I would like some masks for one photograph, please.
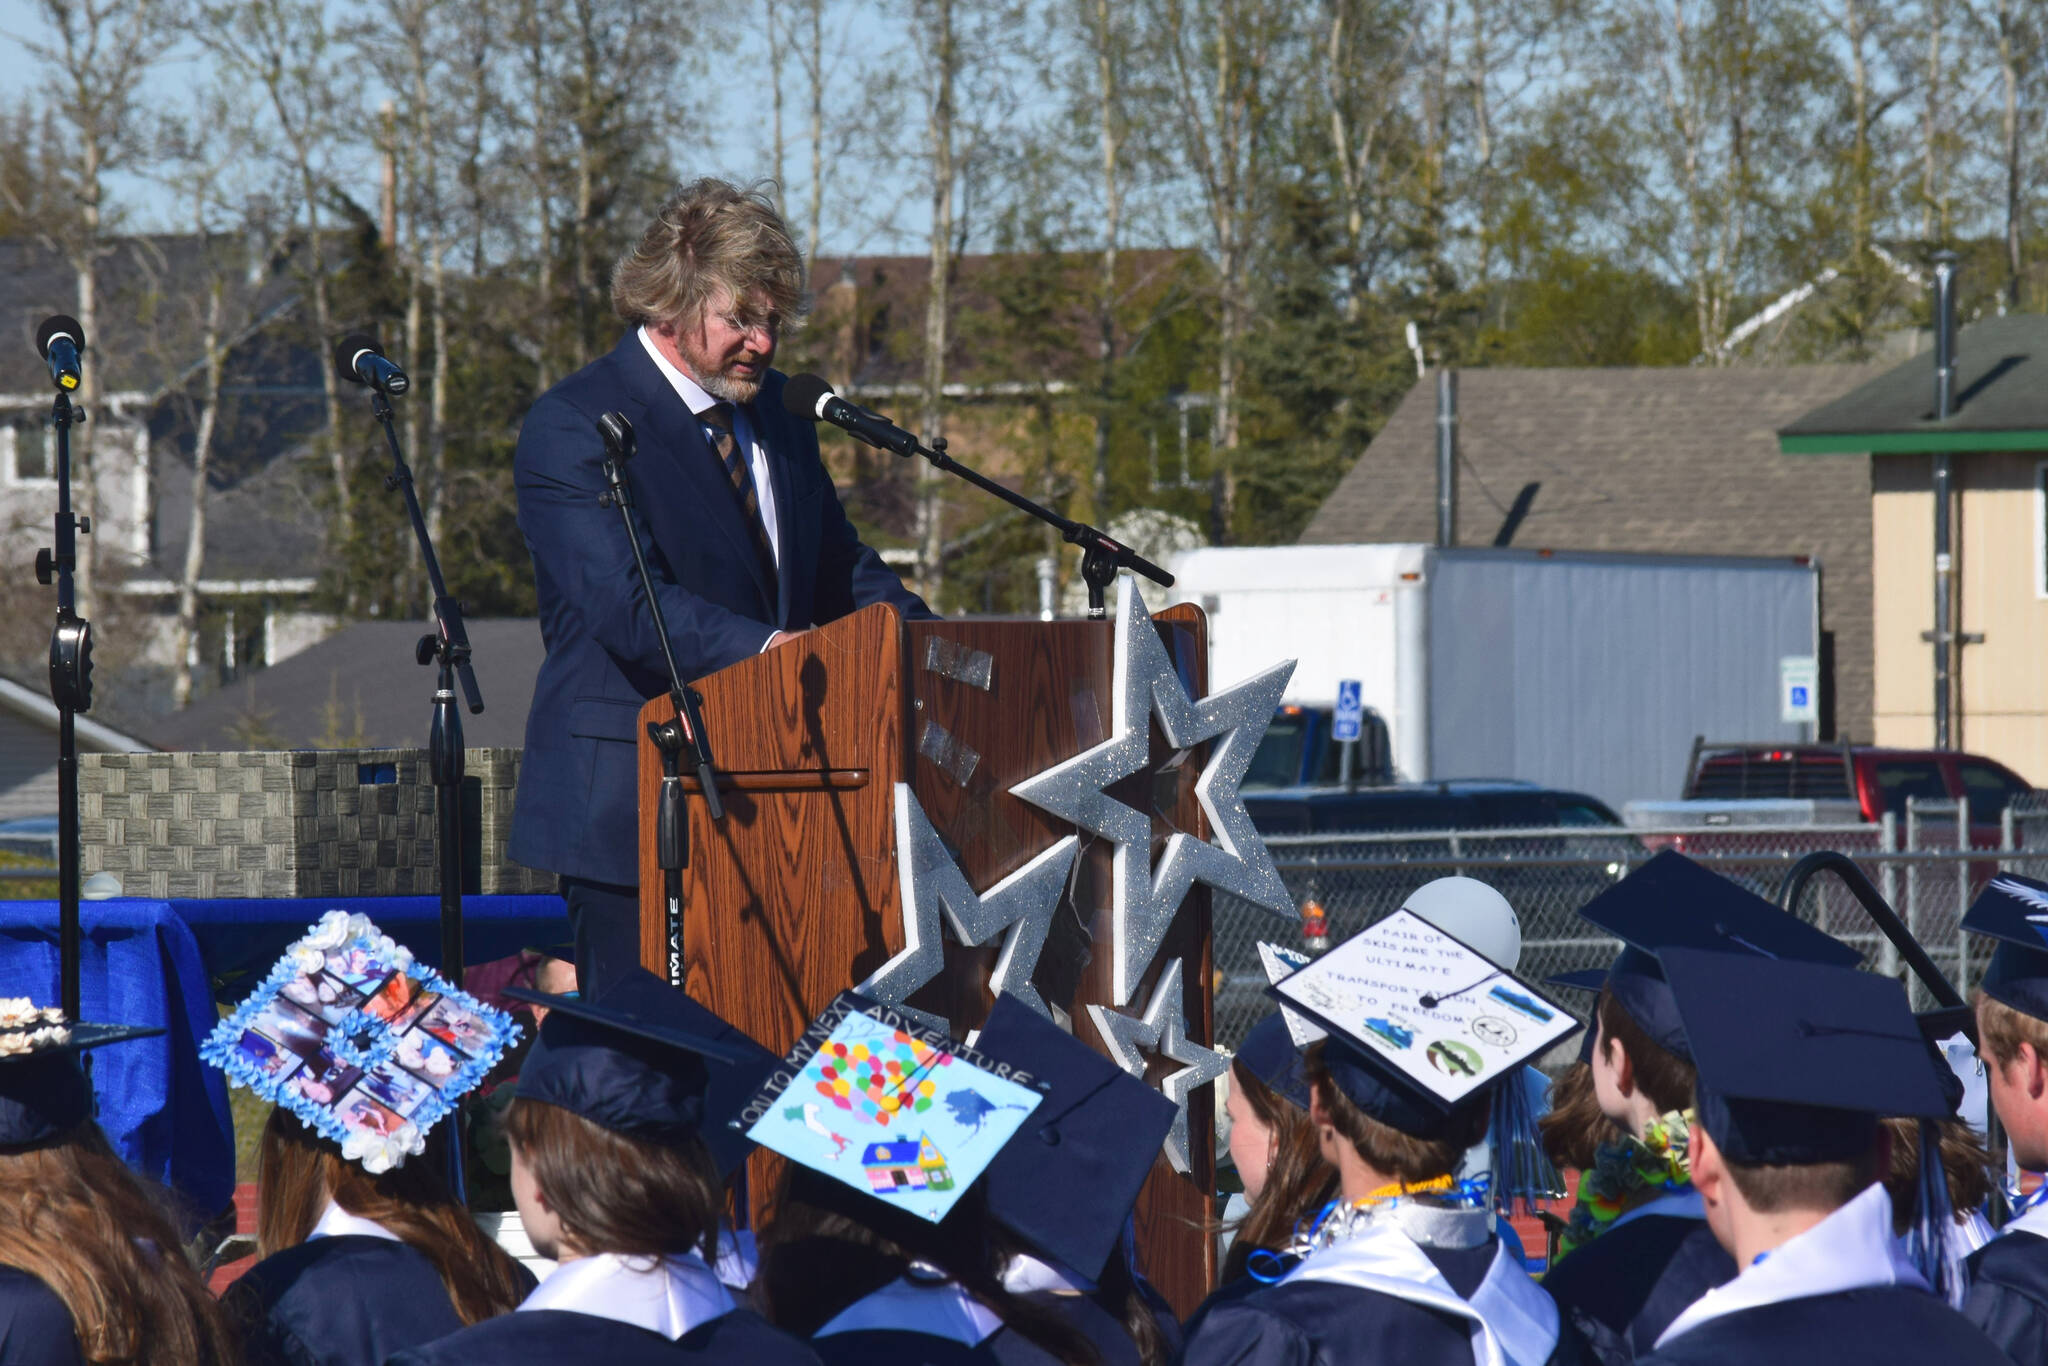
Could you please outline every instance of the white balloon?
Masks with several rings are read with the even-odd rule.
[[[1522,934],[1518,915],[1504,896],[1492,886],[1470,877],[1454,876],[1437,879],[1421,886],[1406,899],[1404,907],[1500,966],[1512,970],[1518,966],[1522,945]]]

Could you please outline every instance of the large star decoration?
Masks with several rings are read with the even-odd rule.
[[[1190,699],[1130,575],[1120,579],[1115,645],[1112,735],[1108,740],[1010,789],[1013,795],[1114,843],[1111,907],[1113,1004],[1127,1005],[1156,955],[1192,883],[1199,881],[1286,916],[1292,907],[1289,894],[1244,805],[1238,790],[1295,666],[1290,660],[1198,701]],[[1150,863],[1151,817],[1108,794],[1113,784],[1145,771],[1150,762],[1149,718],[1156,716],[1169,744],[1184,750],[1206,741],[1217,741],[1194,789],[1216,838],[1210,843],[1178,831],[1170,837],[1156,871]]]
[[[1143,1048],[1186,1065],[1162,1078],[1159,1089],[1176,1108],[1176,1117],[1166,1139],[1165,1151],[1176,1172],[1190,1171],[1188,1101],[1193,1090],[1218,1078],[1230,1064],[1224,1055],[1188,1039],[1183,1008],[1183,960],[1176,959],[1163,970],[1142,1017],[1128,1016],[1095,1003],[1087,1008],[1113,1060],[1126,1072],[1143,1081],[1146,1071]]]
[[[989,982],[994,993],[1011,995],[1050,1020],[1051,1014],[1032,980],[1079,845],[1078,837],[1067,835],[982,894],[974,891],[907,783],[894,786],[899,885],[906,946],[855,989],[944,1030],[948,1022],[903,1004],[911,994],[938,976],[943,967],[941,912],[962,944],[979,946],[1008,931]]]

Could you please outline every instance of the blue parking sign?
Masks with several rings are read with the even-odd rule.
[[[1362,701],[1362,684],[1357,680],[1341,680],[1338,685],[1333,721],[1332,737],[1339,742],[1357,741],[1361,735],[1363,706]]]

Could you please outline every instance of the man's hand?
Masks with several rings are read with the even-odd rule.
[[[771,635],[763,648],[763,653],[787,642],[795,640],[807,632],[803,630],[778,630]]]

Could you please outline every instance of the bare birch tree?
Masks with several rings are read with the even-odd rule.
[[[171,17],[161,0],[35,0],[36,32],[24,46],[45,73],[41,91],[66,131],[69,157],[49,168],[61,175],[73,205],[54,223],[39,217],[39,233],[46,247],[63,255],[75,276],[75,313],[90,346],[75,399],[93,418],[102,392],[102,363],[109,353],[100,313],[98,266],[112,221],[105,194],[108,175],[135,167],[150,146],[148,110],[140,97],[142,81],[165,47]],[[97,511],[94,423],[90,421],[72,431],[73,503],[80,516],[93,519]],[[79,540],[74,583],[80,616],[96,616],[97,539],[86,535]],[[27,206],[18,199],[8,207],[25,217]]]

